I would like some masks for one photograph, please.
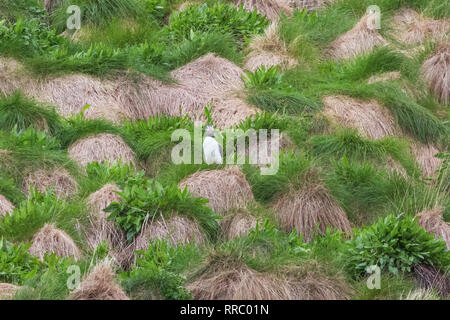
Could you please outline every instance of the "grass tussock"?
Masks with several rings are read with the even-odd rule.
[[[332,227],[348,233],[352,233],[352,228],[345,212],[336,201],[321,184],[312,184],[305,186],[299,191],[287,193],[279,198],[274,205],[273,208],[281,225],[286,231],[290,232],[295,228],[299,234],[302,234],[305,240],[309,241],[317,234],[321,234],[325,232],[327,227]]]
[[[417,265],[414,269],[414,273],[415,277],[422,287],[427,290],[436,290],[439,295],[445,298],[450,297],[450,279],[447,274],[443,274],[438,270],[434,267],[430,265],[425,265]]]
[[[424,79],[428,82],[430,90],[435,94],[441,103],[445,104],[449,104],[450,100],[450,44],[443,44],[437,48],[435,52],[425,61],[422,67],[422,71]]]
[[[442,217],[443,212],[442,208],[437,207],[431,210],[426,210],[421,212],[417,215],[418,219],[418,224],[422,227],[428,232],[434,234],[436,238],[442,238],[446,243],[448,251],[450,248],[450,223],[443,221],[443,215]]]
[[[225,238],[229,240],[246,235],[253,229],[255,228],[258,222],[258,219],[252,215],[246,214],[237,213],[235,214],[231,214],[224,217],[221,221],[220,225]]]
[[[14,297],[17,291],[19,291],[21,287],[8,283],[0,283],[0,300],[12,300]]]
[[[69,299],[74,300],[130,300],[120,286],[116,282],[115,278],[116,276],[111,264],[111,261],[107,260],[103,260],[97,264],[89,274],[84,278],[79,287],[70,294]]]
[[[2,195],[0,195],[0,216],[12,213],[15,207],[11,202]]]
[[[23,189],[24,193],[29,194],[30,189],[33,185],[39,192],[44,193],[50,188],[52,188],[56,196],[60,198],[65,197],[69,197],[75,195],[78,191],[78,187],[77,183],[73,177],[63,168],[58,168],[52,171],[39,170],[31,173],[24,179],[23,184]]]
[[[287,14],[291,14],[292,10],[288,5],[287,1],[281,0],[267,0],[263,1],[259,0],[232,0],[236,6],[243,6],[243,8],[249,11],[253,11],[255,10],[260,14],[265,16],[272,20],[278,20],[281,13]]]
[[[110,134],[98,134],[100,135],[91,136],[77,141],[69,147],[68,152],[70,157],[79,164],[84,167],[91,162],[104,162],[106,161],[110,163],[116,162],[120,160],[124,163],[130,163],[135,164],[136,162],[134,154],[130,147],[118,136]]]
[[[222,213],[234,209],[245,209],[246,205],[253,201],[253,193],[243,173],[238,168],[232,167],[224,170],[219,170],[199,171],[180,182],[178,186],[181,189],[187,188],[189,192],[198,197],[202,197],[209,200],[208,206],[217,213]]]
[[[77,245],[70,237],[67,233],[62,230],[58,229],[52,224],[47,224],[42,228],[33,236],[32,243],[31,247],[29,249],[29,253],[37,257],[42,261],[44,258],[45,254],[54,254],[60,257],[67,257],[72,256],[76,260],[81,257],[81,252]]]

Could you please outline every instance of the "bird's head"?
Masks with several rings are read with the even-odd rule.
[[[214,127],[212,126],[207,126],[205,131],[206,135],[206,136],[213,137],[214,137]]]

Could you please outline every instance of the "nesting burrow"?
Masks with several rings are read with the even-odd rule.
[[[428,84],[431,91],[437,96],[439,101],[444,104],[450,104],[450,44],[445,44],[438,47],[435,51],[424,63],[422,67],[422,73],[425,80]]]
[[[237,209],[245,209],[248,204],[254,201],[252,190],[243,173],[237,167],[231,167],[221,170],[199,171],[190,176],[179,183],[178,187],[182,190],[186,187],[191,194],[197,197],[202,197],[209,200],[208,206],[217,213],[223,213],[230,210]]]
[[[409,8],[403,8],[397,12],[393,19],[394,26],[392,34],[395,39],[403,44],[410,45],[422,44],[427,40],[442,41],[448,38],[447,34],[450,30],[450,22],[446,20],[433,20],[435,19],[425,17],[414,10]]]
[[[431,265],[425,265],[421,264],[423,265],[418,265],[413,268],[414,275],[416,279],[420,284],[424,288],[430,290],[435,290],[443,297],[450,297],[450,278],[446,275],[442,274],[441,272]]]
[[[436,156],[440,151],[436,147],[431,144],[425,144],[418,142],[411,142],[411,151],[420,167],[422,169],[422,173],[424,177],[429,177],[433,175],[436,171],[443,163],[443,159],[437,158]]]
[[[161,239],[167,240],[172,246],[183,245],[189,243],[201,244],[205,242],[205,238],[197,222],[185,217],[174,215],[167,219],[159,217],[145,225],[140,233],[133,241],[133,242],[121,250],[115,257],[116,261],[122,268],[127,269],[133,264],[135,263],[137,257],[136,250],[146,250],[148,247],[150,242]]]
[[[136,160],[133,152],[129,146],[125,143],[121,137],[111,134],[102,133],[79,140],[69,147],[68,152],[71,158],[85,168],[89,162],[104,162],[113,163],[120,160],[124,163],[129,163],[136,164]]]
[[[42,228],[33,236],[32,240],[32,244],[29,249],[29,253],[34,256],[38,257],[38,259],[42,261],[46,253],[50,254],[54,254],[59,257],[67,257],[71,256],[77,261],[81,256],[81,252],[75,243],[67,233],[62,230],[58,229],[52,224],[47,224]]]
[[[401,131],[390,111],[379,104],[375,100],[365,101],[343,96],[328,96],[323,99],[325,108],[324,110],[324,114],[337,121],[340,125],[357,129],[360,133],[369,138],[374,139],[382,138],[386,136],[400,134]]]
[[[229,240],[249,234],[249,232],[257,226],[258,220],[255,216],[249,214],[239,213],[234,213],[236,214],[231,214],[224,217],[220,222],[221,229],[225,239]]]
[[[328,226],[338,229],[347,233],[352,233],[352,228],[345,212],[337,202],[321,184],[309,184],[297,191],[292,191],[281,196],[272,207],[276,213],[276,217],[285,231],[290,232],[295,228],[299,234],[301,233],[306,241],[310,241],[315,235],[316,229],[318,234],[323,234]]]
[[[0,283],[0,300],[12,300],[17,292],[21,287],[8,283]]]
[[[53,188],[55,194],[58,198],[62,198],[71,196],[77,193],[78,189],[77,183],[73,177],[63,168],[58,168],[52,171],[46,170],[38,170],[29,174],[23,181],[23,190],[28,196],[30,191],[30,187],[33,186],[41,193],[45,193],[48,188]]]
[[[340,36],[332,42],[328,51],[329,56],[333,59],[348,59],[370,51],[377,46],[388,44],[387,43],[372,24],[374,18],[374,14],[367,14],[348,32]]]
[[[116,282],[116,275],[109,260],[104,260],[96,265],[92,271],[84,278],[79,287],[70,294],[69,299],[74,300],[130,300],[120,286]]]
[[[278,20],[281,12],[289,15],[292,13],[292,9],[289,5],[287,0],[232,0],[234,4],[238,7],[243,6],[243,8],[249,11],[253,11],[256,10],[259,14],[264,15],[271,20]]]
[[[115,226],[114,222],[108,220],[109,213],[103,211],[113,202],[120,202],[120,196],[116,193],[121,190],[114,184],[107,184],[98,190],[90,195],[87,200],[87,204],[90,210],[89,217],[91,228],[88,233],[87,238],[89,244],[91,248],[97,247],[101,242],[106,241],[109,247],[119,250],[125,247],[126,241],[124,233]]]
[[[237,261],[221,260],[210,262],[202,274],[187,286],[195,299],[200,300],[335,300],[348,299],[348,291],[339,283],[314,272],[309,272],[299,277],[292,272],[280,273],[259,272],[251,269],[247,266]]]
[[[15,208],[15,207],[7,198],[0,194],[0,217],[9,214],[11,214]]]
[[[244,68],[253,72],[263,66],[267,68],[274,66],[278,66],[283,70],[297,66],[297,61],[289,55],[286,45],[279,37],[278,32],[279,27],[277,23],[272,23],[265,31],[264,35],[258,35],[254,37],[249,46],[250,52],[245,59]]]
[[[430,210],[426,210],[421,212],[417,215],[418,220],[418,224],[422,227],[429,233],[434,234],[435,238],[440,238],[446,242],[447,248],[450,251],[450,223],[444,221],[442,215],[443,209],[439,207]]]

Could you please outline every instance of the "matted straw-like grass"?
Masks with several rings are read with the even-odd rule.
[[[326,96],[323,100],[325,106],[324,113],[325,115],[330,117],[343,126],[357,129],[362,135],[372,139],[378,139],[386,136],[400,134],[401,131],[390,111],[379,104],[375,100],[369,101],[365,101],[343,96]]]
[[[212,111],[213,123],[218,128],[226,128],[231,127],[237,125],[241,122],[249,117],[253,116],[260,112],[259,109],[248,105],[245,101],[238,97],[230,97],[225,99],[221,100],[214,104]]]
[[[400,300],[438,300],[440,299],[436,295],[432,289],[424,289],[420,288],[418,289],[412,290],[408,292],[406,296],[401,295]]]
[[[278,66],[283,70],[291,68],[297,65],[297,62],[294,58],[290,57],[285,43],[279,38],[278,31],[278,25],[275,21],[266,29],[264,34],[255,36],[249,46],[250,52],[245,59],[244,68],[253,72],[262,66],[268,68],[274,66]]]
[[[59,198],[68,197],[77,193],[78,189],[77,183],[73,177],[63,168],[58,168],[52,171],[46,170],[38,170],[29,174],[23,181],[23,191],[28,195],[32,184],[38,191],[44,194],[48,188],[53,188],[55,195]]]
[[[101,162],[108,161],[109,163],[113,163],[121,159],[123,163],[131,163],[136,164],[135,156],[131,148],[124,142],[122,138],[116,135],[103,133],[78,140],[74,144],[69,147],[68,152],[70,157],[85,168],[89,162]]]
[[[394,26],[392,34],[396,40],[407,45],[422,44],[427,40],[439,41],[444,41],[449,38],[447,34],[450,30],[450,22],[446,20],[436,20],[425,17],[414,10],[409,8],[404,8],[399,10],[393,18]]]
[[[273,206],[277,217],[283,229],[289,232],[295,228],[299,234],[302,233],[305,240],[308,241],[312,239],[316,232],[316,227],[318,233],[321,234],[325,232],[327,227],[330,226],[348,233],[352,233],[352,228],[344,210],[339,205],[336,201],[321,184],[308,184],[298,191],[292,191],[280,197]]]
[[[16,293],[21,287],[8,283],[0,283],[0,300],[9,300],[13,299],[13,298]]]
[[[237,167],[230,167],[226,169],[220,170],[199,171],[180,182],[178,187],[183,190],[186,186],[190,193],[197,197],[202,197],[209,200],[208,206],[217,213],[222,213],[234,209],[244,209],[247,205],[254,200],[253,194],[251,188],[244,175]]]
[[[211,53],[205,55],[173,71],[171,74],[184,88],[195,90],[199,88],[206,94],[215,97],[223,97],[224,93],[242,89],[243,87],[243,83],[242,79],[243,71],[236,65],[228,60]]]
[[[255,228],[258,222],[257,218],[249,214],[235,213],[237,214],[231,214],[223,218],[220,222],[222,232],[226,239],[229,240],[246,235],[253,229]]]
[[[11,214],[15,208],[15,207],[7,198],[0,194],[0,217],[5,215],[7,214]]]
[[[126,239],[124,233],[116,227],[113,221],[108,221],[107,218],[110,214],[103,210],[113,202],[120,202],[120,197],[116,192],[121,190],[114,184],[107,184],[87,197],[87,203],[90,210],[89,218],[91,226],[91,230],[89,230],[87,237],[88,242],[91,248],[97,247],[102,241],[106,241],[110,247],[120,251],[126,244]]]
[[[450,104],[450,44],[448,43],[438,47],[434,53],[425,61],[422,67],[422,73],[424,78],[428,84],[431,91],[438,97],[439,101],[445,104]]]
[[[378,82],[386,82],[396,80],[401,78],[401,73],[397,71],[392,71],[394,72],[389,72],[371,76],[368,80],[368,84],[372,84]]]
[[[450,277],[441,273],[434,267],[430,265],[418,265],[414,267],[414,273],[415,277],[422,287],[426,289],[435,289],[441,296],[446,297],[450,297]]]
[[[96,265],[92,271],[84,278],[79,287],[70,294],[69,299],[74,300],[130,300],[120,286],[116,282],[115,278],[116,276],[110,260],[106,259]]]
[[[34,256],[38,257],[38,259],[42,261],[46,253],[52,254],[53,253],[59,257],[64,257],[73,256],[76,261],[81,257],[81,252],[75,243],[67,233],[62,230],[58,229],[52,224],[47,224],[42,228],[34,235],[32,240],[32,244],[29,249],[29,253]]]
[[[249,10],[247,11],[252,11],[256,10],[259,14],[264,15],[271,20],[278,20],[281,12],[290,15],[292,12],[292,8],[290,8],[288,2],[285,0],[233,0],[234,4],[239,7],[242,5],[244,9]]]
[[[417,215],[418,219],[418,224],[422,227],[428,232],[432,234],[437,238],[440,238],[447,243],[447,249],[450,250],[450,223],[444,221],[442,216],[443,210],[440,206],[430,210],[426,210],[421,212]]]
[[[122,268],[127,269],[133,264],[135,263],[137,257],[136,250],[146,250],[148,247],[150,242],[160,239],[164,239],[174,246],[187,244],[192,242],[197,244],[201,244],[205,242],[205,238],[198,224],[194,221],[185,217],[174,215],[167,219],[167,220],[161,217],[149,222],[144,225],[139,235],[134,239],[132,243],[127,246],[116,255],[115,258],[118,263]]]
[[[241,262],[228,258],[212,261],[198,273],[199,275],[196,279],[187,286],[195,299],[202,300],[340,300],[349,298],[349,290],[342,285],[339,281],[332,280],[316,272],[311,271],[305,272],[302,267],[290,267],[287,272],[260,272],[253,270]],[[297,268],[304,274],[298,275]]]
[[[371,22],[374,17],[373,14],[367,14],[350,30],[346,33],[340,36],[332,42],[328,51],[329,56],[333,59],[348,59],[370,51],[377,46],[387,44],[376,28],[371,27]]]
[[[425,144],[415,141],[411,143],[411,151],[420,167],[422,170],[423,176],[426,177],[432,176],[435,171],[442,165],[443,159],[435,157],[440,151],[436,147],[431,144]]]

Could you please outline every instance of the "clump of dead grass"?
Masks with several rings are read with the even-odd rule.
[[[239,7],[242,5],[244,9],[249,10],[247,11],[252,11],[256,10],[259,14],[264,15],[271,20],[278,20],[281,12],[283,12],[288,15],[292,14],[292,10],[289,6],[287,0],[233,0],[234,4]]]
[[[178,184],[179,189],[187,188],[190,193],[197,197],[202,197],[209,200],[208,206],[217,213],[222,213],[234,209],[244,209],[248,204],[254,200],[253,194],[251,188],[244,175],[237,167],[231,167],[221,170],[198,171]]]
[[[435,19],[425,17],[414,10],[410,8],[403,8],[397,12],[393,19],[394,24],[393,35],[396,40],[404,44],[408,45],[423,44],[426,40],[443,41],[449,38],[447,34],[450,30],[450,22],[446,20],[433,20]]]
[[[420,289],[410,290],[406,296],[401,295],[400,299],[403,300],[439,300],[439,299],[436,295],[433,290],[429,289],[425,289],[419,288]]]
[[[113,163],[120,160],[124,163],[129,163],[136,164],[135,156],[132,150],[119,136],[103,133],[78,140],[72,145],[68,149],[69,156],[83,167],[86,167],[89,162],[104,162]]]
[[[290,57],[285,43],[279,38],[278,31],[278,24],[274,22],[266,29],[264,34],[255,36],[249,46],[250,52],[245,59],[244,68],[253,72],[262,66],[268,68],[274,66],[278,66],[283,70],[297,66],[297,62],[294,58]]]
[[[38,170],[29,174],[23,181],[23,191],[28,195],[32,184],[38,191],[44,194],[48,188],[52,187],[55,193],[58,198],[62,198],[71,196],[77,193],[78,189],[77,183],[73,177],[63,168],[58,168],[52,171],[46,170]]]
[[[424,144],[415,141],[411,143],[411,151],[420,167],[422,171],[424,177],[428,177],[432,176],[435,171],[442,165],[443,160],[434,156],[440,152],[436,147],[431,144]]]
[[[343,96],[328,96],[323,99],[325,107],[324,114],[336,120],[340,125],[357,129],[363,136],[373,139],[377,139],[392,135],[399,135],[401,131],[390,111],[382,106],[374,100],[370,101],[365,101]]]
[[[46,253],[52,254],[53,253],[59,257],[66,257],[73,256],[76,261],[81,257],[81,252],[75,243],[67,233],[62,230],[58,229],[52,224],[47,224],[42,228],[33,236],[32,240],[32,244],[29,249],[29,253],[34,256],[38,257],[38,259],[42,261]]]
[[[292,191],[285,194],[278,199],[272,208],[276,211],[276,216],[284,230],[291,232],[295,227],[299,234],[301,233],[306,241],[310,241],[315,236],[316,230],[320,234],[324,233],[329,225],[330,226],[348,233],[352,233],[352,228],[344,210],[339,205],[336,201],[320,183],[314,183],[304,186],[300,191]]]
[[[397,71],[393,71],[393,72],[384,73],[376,75],[371,76],[368,80],[368,84],[372,84],[378,82],[386,82],[396,80],[401,78],[401,73]]]
[[[377,29],[371,27],[370,23],[374,17],[373,14],[367,14],[348,32],[340,36],[332,42],[328,51],[329,56],[333,59],[348,59],[370,51],[377,46],[384,45],[387,43],[379,33]]]
[[[0,217],[5,215],[7,214],[11,214],[15,208],[15,207],[7,198],[0,194]]]
[[[428,232],[432,234],[437,238],[440,238],[445,241],[447,245],[447,249],[450,250],[450,223],[444,221],[442,216],[443,210],[441,207],[435,207],[434,209],[422,211],[417,215],[418,219],[418,224],[422,227]]]
[[[258,222],[258,219],[252,215],[248,214],[239,213],[235,213],[224,217],[220,222],[222,232],[227,240],[232,240],[232,239],[246,235],[253,229],[255,228]]]
[[[437,48],[435,52],[425,61],[422,67],[422,71],[424,79],[428,82],[429,87],[432,92],[438,97],[439,101],[445,104],[449,104],[450,100],[450,44],[443,44]]]
[[[88,242],[91,248],[97,247],[101,242],[106,241],[109,247],[120,251],[124,246],[125,248],[126,240],[124,233],[116,227],[113,221],[106,220],[110,214],[104,211],[112,202],[120,202],[120,197],[116,192],[121,190],[114,184],[106,184],[87,198],[87,203],[90,210],[89,218],[91,226],[91,230],[89,230],[87,237]]]
[[[432,290],[436,290],[441,296],[446,297],[450,297],[450,279],[448,275],[445,275],[440,272],[434,267],[430,265],[418,265],[414,267],[414,274],[417,280],[423,288]]]
[[[80,284],[81,285],[70,294],[69,299],[74,300],[130,300],[120,286],[115,282],[115,273],[112,267],[112,262],[106,259],[96,265],[92,271],[88,274]]]
[[[14,296],[18,290],[20,290],[21,287],[8,283],[0,283],[0,300],[9,300],[13,299]]]

